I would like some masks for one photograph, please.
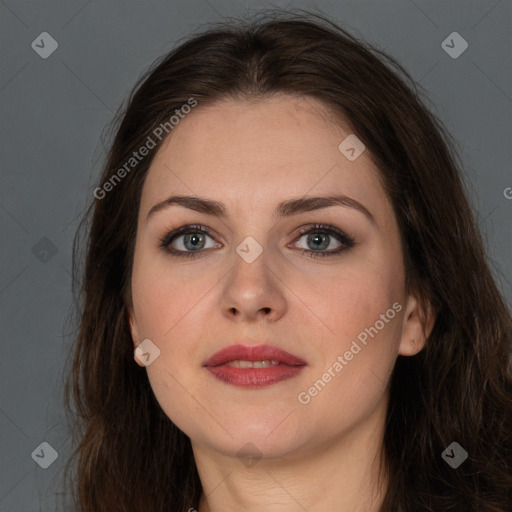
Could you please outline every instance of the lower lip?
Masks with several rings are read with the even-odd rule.
[[[264,368],[242,368],[225,365],[221,365],[212,367],[206,367],[214,377],[226,383],[237,386],[244,387],[259,387],[268,386],[295,377],[303,370],[304,366],[291,366],[281,364]]]

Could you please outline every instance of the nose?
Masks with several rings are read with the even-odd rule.
[[[226,280],[222,292],[222,314],[231,321],[246,322],[255,322],[261,319],[266,322],[274,322],[278,320],[285,314],[287,307],[287,302],[284,292],[286,288],[284,284],[279,278],[275,270],[271,269],[264,250],[257,259],[249,263],[235,252],[233,267]]]

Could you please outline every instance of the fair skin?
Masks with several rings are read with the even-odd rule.
[[[160,349],[160,355],[146,370],[158,403],[171,420],[190,437],[203,489],[199,512],[235,510],[281,512],[293,510],[355,512],[377,512],[381,503],[387,480],[377,481],[388,396],[388,379],[398,355],[412,356],[422,349],[433,325],[431,319],[423,332],[416,297],[407,294],[399,233],[392,207],[378,179],[378,172],[367,151],[351,162],[337,147],[352,132],[334,121],[322,104],[312,99],[279,96],[259,101],[227,100],[206,108],[199,105],[176,126],[152,163],[142,190],[132,276],[133,307],[128,308],[134,348],[148,338]],[[246,345],[272,344],[308,362],[306,368],[293,378],[260,388],[243,388],[217,380],[202,364],[215,352],[243,339]],[[213,229],[213,236],[190,229],[187,233],[203,235],[205,244],[196,258],[171,256],[158,243],[174,228],[196,223]],[[345,195],[367,208],[375,221],[354,207],[336,205],[277,218],[271,214],[277,204],[296,197]],[[337,255],[313,258],[311,252],[331,252],[344,245],[337,237],[317,228],[310,232],[327,238],[328,248],[317,249],[299,229],[318,223],[332,225],[353,238],[356,245]],[[225,204],[225,219],[172,203],[147,216],[152,207],[173,195],[198,196]],[[339,372],[332,371],[333,363],[346,353],[361,332],[375,324],[396,303],[402,306],[364,346]],[[249,264],[235,250],[249,235],[262,247],[261,255]],[[312,387],[331,367],[331,380],[305,404],[297,396]],[[236,454],[249,442],[258,459],[252,465]],[[194,252],[181,233],[171,244],[175,250]]]

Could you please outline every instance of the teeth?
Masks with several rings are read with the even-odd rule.
[[[272,366],[279,365],[279,361],[274,360],[252,361],[238,360],[234,360],[226,364],[229,366],[243,368],[266,368]]]

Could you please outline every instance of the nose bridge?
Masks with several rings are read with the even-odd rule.
[[[263,240],[261,245],[252,235],[245,238],[236,246],[232,261],[233,269],[231,276],[232,280],[239,281],[244,287],[254,289],[253,294],[256,289],[264,290],[262,289],[269,285],[269,280],[271,272],[269,265],[269,252],[268,247]]]
[[[242,261],[245,265],[253,265],[258,262],[257,266],[261,272],[260,266],[262,262],[269,264],[268,259],[270,247],[268,245],[271,241],[274,223],[270,216],[270,206],[262,207],[262,198],[257,196],[261,194],[255,193],[244,206],[243,210],[237,208],[234,218],[235,225],[233,226],[236,239],[233,243],[236,254],[234,264],[238,266]],[[244,264],[240,267],[244,268]]]

